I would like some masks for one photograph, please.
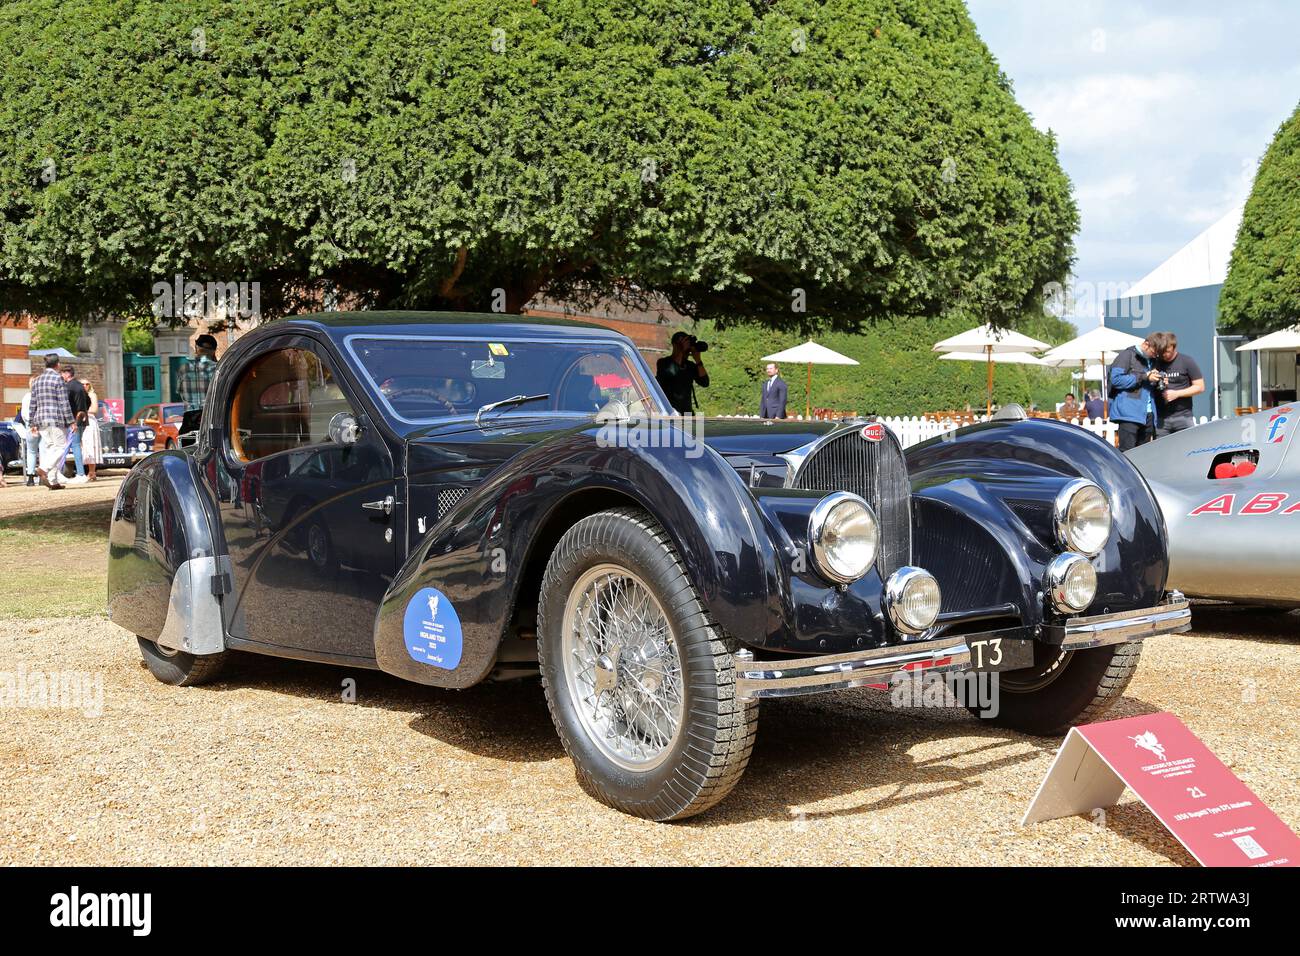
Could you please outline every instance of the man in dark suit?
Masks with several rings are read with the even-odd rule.
[[[770,419],[783,419],[787,417],[787,383],[780,377],[778,369],[775,363],[769,363],[766,367],[767,378],[763,386],[762,397],[760,405],[760,417]]]

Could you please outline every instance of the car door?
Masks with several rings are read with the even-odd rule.
[[[391,450],[377,428],[373,428],[322,346],[306,336],[294,335],[265,341],[254,355],[244,357],[220,399],[224,404],[217,460],[221,474],[217,482],[222,529],[233,566],[234,611],[230,627],[233,637],[284,648],[291,656],[348,661],[373,659],[373,625],[377,608],[396,570],[397,550],[393,511],[397,485]],[[363,426],[354,444],[330,439],[330,423],[338,416],[350,416]]]

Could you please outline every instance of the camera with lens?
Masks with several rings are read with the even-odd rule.
[[[688,347],[702,353],[709,350],[709,344],[705,341],[699,340],[696,336],[687,334],[686,338],[688,343]]]

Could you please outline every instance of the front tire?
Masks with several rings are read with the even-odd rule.
[[[1076,725],[1093,722],[1105,714],[1122,695],[1135,673],[1142,648],[1142,640],[1086,650],[1064,651],[1041,644],[1035,644],[1035,663],[1033,667],[1001,673],[999,677],[998,713],[987,720],[992,724],[1039,736],[1060,736]],[[979,709],[972,707],[972,712],[980,715]]]
[[[645,511],[623,507],[581,519],[561,538],[545,569],[538,612],[538,657],[549,711],[583,788],[599,800],[625,813],[658,821],[680,820],[708,809],[729,793],[743,774],[753,746],[758,704],[736,700],[734,654],[738,645],[710,619],[664,529]]]
[[[226,666],[230,653],[226,651],[213,655],[194,655],[161,647],[153,641],[137,636],[144,662],[153,676],[162,683],[177,686],[195,686],[212,682],[219,676]]]

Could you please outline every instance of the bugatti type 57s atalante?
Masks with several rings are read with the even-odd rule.
[[[112,619],[134,634],[154,676],[177,685],[207,682],[239,651],[380,670],[434,688],[463,689],[485,680],[539,675],[555,726],[586,790],[617,809],[662,821],[711,807],[735,785],[749,760],[761,699],[885,683],[907,669],[997,671],[1000,725],[1049,735],[1099,715],[1126,686],[1146,637],[1189,627],[1188,604],[1166,588],[1166,541],[1161,512],[1142,478],[1114,449],[1081,428],[1044,420],[989,422],[906,450],[882,424],[700,419],[675,417],[638,349],[614,331],[581,323],[449,314],[358,313],[311,316],[272,322],[240,338],[220,363],[193,447],[158,452],[133,469],[116,498],[110,537],[109,608]]]

